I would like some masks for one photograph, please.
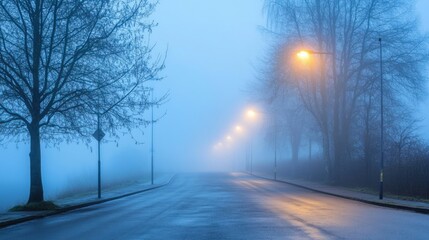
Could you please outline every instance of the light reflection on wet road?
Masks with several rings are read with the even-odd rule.
[[[313,192],[284,184],[252,177],[242,173],[202,173],[200,174],[179,174],[170,185],[156,190],[55,216],[29,222],[0,230],[0,239],[247,239],[429,239],[429,215],[385,208],[333,197]]]

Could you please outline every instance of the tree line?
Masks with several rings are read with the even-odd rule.
[[[384,176],[389,192],[400,193],[407,191],[411,194],[429,196],[429,185],[426,180],[429,176],[429,147],[418,134],[418,120],[415,114],[418,103],[426,96],[427,72],[427,64],[429,59],[428,36],[420,31],[415,11],[415,2],[402,0],[305,0],[301,1],[287,0],[265,0],[265,8],[268,18],[268,28],[274,43],[272,49],[265,62],[263,71],[256,87],[259,92],[265,92],[262,101],[270,111],[271,118],[276,120],[276,124],[271,126],[267,133],[278,132],[287,142],[291,150],[291,174],[315,175],[334,184],[373,187],[378,183],[381,154],[381,135],[383,130],[384,137],[385,171]],[[322,155],[315,161],[303,161],[299,153],[304,141],[312,142],[322,148]],[[305,56],[297,57],[299,50],[306,50]],[[384,119],[384,127],[380,125],[382,115]]]

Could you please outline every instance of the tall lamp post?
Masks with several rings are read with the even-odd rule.
[[[383,198],[383,181],[384,161],[384,112],[383,91],[383,74],[382,53],[382,40],[383,39],[379,38],[379,47],[380,53],[379,57],[380,69],[380,104],[381,110],[380,108],[381,114],[381,130],[380,128],[381,134],[381,138],[380,149],[381,153],[380,168],[380,178],[379,195],[379,199],[382,200]]]
[[[277,123],[275,118],[273,125],[274,127],[274,171],[273,169],[274,176],[274,180],[277,180],[277,131],[276,133]],[[252,109],[249,109],[246,114],[248,119],[253,120],[257,117],[257,114],[261,115],[266,113],[260,111],[256,111]],[[250,174],[253,174],[253,142],[251,138],[250,141]]]
[[[274,123],[274,180],[277,181],[277,117]]]
[[[383,198],[383,189],[384,155],[384,112],[383,89],[383,73],[382,50],[382,40],[383,39],[379,38],[379,48],[380,52],[379,53],[380,75],[380,104],[381,110],[380,108],[381,120],[381,130],[380,128],[381,134],[380,141],[381,141],[380,145],[381,157],[380,163],[379,190],[379,199],[382,200]],[[309,50],[302,50],[298,52],[297,53],[297,57],[303,60],[309,59],[310,55],[313,54],[325,55],[327,54],[332,55],[331,53],[325,52],[320,52]],[[333,65],[333,73],[335,76],[335,62]]]
[[[254,140],[250,139],[250,174],[253,174],[253,141]],[[248,110],[247,113],[247,118],[251,119],[252,120],[256,118],[256,112],[253,110]]]
[[[307,50],[301,50],[296,53],[296,56],[300,59],[304,61],[309,60],[311,55],[330,55],[332,58],[332,72],[334,80],[335,82],[336,74],[336,69],[335,54],[330,52],[323,52],[311,50],[305,49]],[[329,169],[328,173],[329,177],[332,177],[332,173],[329,168],[327,169]],[[329,161],[328,163],[328,166],[330,165]],[[323,102],[323,98],[322,96],[322,100]],[[310,152],[311,154],[311,149]]]
[[[234,129],[237,134],[239,135],[243,133],[243,127],[241,125],[237,124]],[[238,170],[239,170],[241,165],[239,161],[237,160],[234,165],[235,165],[234,168]],[[238,157],[237,155],[237,159],[241,159]]]

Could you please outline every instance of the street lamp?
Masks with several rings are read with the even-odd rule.
[[[383,198],[383,187],[384,179],[383,181],[384,169],[384,115],[383,82],[383,71],[382,44],[382,40],[383,39],[379,38],[379,54],[380,76],[380,112],[381,116],[380,129],[380,134],[381,132],[380,139],[381,143],[380,144],[381,157],[380,161],[379,184],[379,199],[382,200]],[[332,55],[331,53],[325,52],[318,52],[310,50],[302,50],[297,52],[297,57],[302,60],[308,60],[311,54],[316,54],[323,55],[328,54]],[[333,75],[335,78],[336,68],[335,63],[333,63]]]
[[[275,132],[274,139],[274,180],[277,180],[277,132]],[[258,116],[259,115],[265,115],[265,113],[260,111],[252,110],[254,109],[248,109],[246,113],[247,118],[254,121]],[[253,174],[253,142],[251,138],[250,143],[250,173]],[[303,52],[302,55],[305,55],[306,52]],[[275,122],[274,127],[276,127],[276,123]]]
[[[251,109],[246,112],[248,113],[246,113],[248,118],[250,119],[254,119],[256,116],[256,112],[253,110]]]
[[[250,174],[253,174],[253,142],[251,138],[250,143]],[[253,120],[255,119],[257,115],[255,110],[251,109],[249,109],[248,111],[247,109],[246,115],[248,119]]]
[[[310,59],[310,56],[313,55],[331,55],[332,57],[332,53],[328,52],[323,52],[311,50],[307,49],[308,50],[299,50],[296,54],[296,55],[299,59],[304,60]]]
[[[277,118],[275,114],[274,117],[275,115],[273,123],[274,131],[273,130],[274,134],[274,180],[277,181]]]
[[[235,131],[239,133],[241,133],[243,130],[243,128],[239,125],[238,124],[235,128]]]
[[[297,52],[297,57],[303,60],[306,60],[310,58],[311,51],[305,50],[301,50]]]
[[[303,50],[297,51],[296,56],[301,60],[306,63],[310,59],[310,55],[330,55],[332,58],[332,74],[333,82],[336,82],[336,68],[335,53],[310,50],[306,49],[308,50]],[[321,96],[322,104],[323,106],[327,106],[327,91],[326,87],[327,85],[326,80],[323,76],[321,79],[321,84],[323,87],[321,88],[322,94],[322,98]],[[329,179],[333,177],[329,162],[330,157],[325,156],[328,161],[328,169],[329,169],[328,173]],[[324,72],[322,65],[320,65],[321,76]],[[329,152],[329,148],[328,150],[324,150]]]

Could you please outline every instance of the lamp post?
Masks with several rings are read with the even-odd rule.
[[[274,180],[277,181],[277,118],[275,114],[274,115]]]
[[[277,131],[276,133],[277,123],[275,118],[273,123],[274,129],[274,167],[273,172],[274,176],[274,180],[277,180]],[[261,114],[265,115],[265,113],[260,111],[256,111],[252,109],[249,109],[246,114],[249,119],[253,120],[257,117],[258,113],[260,116]],[[253,142],[251,138],[250,141],[250,173],[253,174]]]
[[[380,53],[379,57],[380,71],[380,104],[381,110],[380,108],[381,114],[381,130],[380,128],[381,133],[380,142],[381,140],[380,147],[381,154],[380,167],[380,177],[379,182],[380,180],[379,193],[379,199],[382,200],[383,198],[383,181],[384,161],[384,112],[383,91],[383,76],[382,55],[382,40],[383,39],[379,38],[379,47]]]
[[[234,129],[237,135],[241,135],[243,132],[243,127],[239,124],[237,124]],[[241,165],[240,162],[242,161],[237,160],[233,162],[235,162],[235,169],[239,170],[241,169]],[[241,159],[242,158],[237,155],[237,159]]]
[[[254,140],[250,139],[250,174],[253,174],[253,141]],[[247,115],[248,118],[252,120],[256,118],[256,113],[255,111],[250,109],[251,110],[248,110],[246,115]]]
[[[274,141],[274,179],[276,182],[277,178],[277,133],[276,128],[275,126]]]
[[[311,50],[305,49],[307,50],[301,50],[296,53],[296,56],[300,59],[304,61],[309,60],[310,56],[313,55],[330,55],[332,58],[332,76],[334,80],[335,83],[336,79],[336,70],[335,53],[327,52],[323,52]],[[327,161],[328,171],[328,177],[332,179],[334,171],[331,171],[332,167],[329,154],[329,148],[328,146],[327,151],[325,147],[324,150],[324,156]],[[321,96],[322,94],[322,105],[325,106],[327,105],[327,90],[325,86],[321,91],[322,91]],[[327,119],[327,115],[326,111],[324,111],[323,116],[326,120]],[[326,84],[324,78],[321,78],[326,87]],[[320,71],[321,71],[323,75],[323,68],[321,67]],[[334,109],[338,109],[337,105]]]

